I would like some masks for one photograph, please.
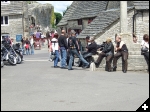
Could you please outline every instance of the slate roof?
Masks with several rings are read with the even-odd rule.
[[[106,11],[100,12],[98,16],[89,24],[88,25],[80,34],[77,38],[84,38],[88,35],[91,36],[95,34],[97,35],[99,33],[104,32],[105,28],[106,28],[116,21],[118,19],[119,19],[120,14],[119,10],[115,11]]]
[[[23,14],[23,1],[10,1],[10,4],[8,5],[3,5],[5,4],[1,3],[1,15],[12,15]]]
[[[64,15],[62,19],[58,24],[57,26],[65,25],[67,24],[67,20],[79,19],[84,18],[92,17],[96,17],[99,12],[102,11],[106,10],[106,6],[108,1],[73,1],[73,2],[70,7],[67,11],[65,15]]]
[[[74,11],[74,13],[70,16],[68,20],[78,19],[92,17],[96,17],[99,12],[102,11],[106,10],[107,2],[109,1],[82,1],[77,7]]]
[[[135,9],[141,10],[144,9],[149,9],[149,1],[133,1],[133,3],[135,7]]]
[[[68,10],[67,10],[65,14],[61,20],[57,25],[57,26],[66,25],[67,23],[68,18],[69,19],[72,14],[73,12],[74,14],[74,10],[78,7],[76,6],[79,6],[80,3],[84,1],[73,1],[73,2],[70,6]]]

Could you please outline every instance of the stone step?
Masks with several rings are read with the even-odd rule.
[[[147,69],[147,65],[143,55],[129,55],[128,60],[128,69],[131,70],[143,70]],[[122,67],[122,58],[119,58],[117,62],[118,69],[120,69],[121,71]],[[104,69],[106,64],[106,60],[104,57],[99,67]],[[98,57],[98,55],[93,55],[93,59],[96,61]],[[96,70],[92,67],[91,66],[92,70]]]

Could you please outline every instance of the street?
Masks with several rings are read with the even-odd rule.
[[[126,73],[122,73],[122,71],[111,72],[101,71],[91,71],[88,69],[84,69],[77,67],[72,67],[75,69],[69,72],[67,69],[53,68],[53,62],[48,61],[48,52],[45,48],[45,50],[35,50],[35,54],[33,55],[24,56],[25,61],[21,64],[17,64],[16,66],[6,65],[1,69],[1,111],[136,111],[149,97],[149,73],[141,71],[137,72],[133,71],[129,71]]]

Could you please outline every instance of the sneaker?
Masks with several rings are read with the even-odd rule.
[[[82,67],[85,68],[89,68],[89,64],[85,66]]]
[[[70,70],[74,70],[72,67],[71,69],[67,69]]]
[[[69,68],[63,67],[60,68],[63,69],[67,69]]]
[[[59,66],[54,66],[54,68],[59,68]]]

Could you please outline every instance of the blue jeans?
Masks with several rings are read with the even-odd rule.
[[[30,48],[31,50],[31,54],[34,54],[34,46],[33,44]]]
[[[61,67],[66,67],[66,63],[67,55],[66,49],[64,47],[60,47],[60,51],[61,59]]]
[[[30,49],[28,49],[30,48],[26,49],[26,55],[30,55]]]
[[[23,55],[25,54],[25,49],[24,45],[22,45]]]
[[[88,66],[89,64],[83,57],[82,55],[78,53],[76,49],[71,49],[69,50],[70,56],[70,57],[68,69],[72,69],[73,55],[76,54],[81,61],[82,61],[83,65]]]
[[[54,66],[57,66],[59,58],[59,51],[57,50],[55,50],[56,57],[54,61]]]

